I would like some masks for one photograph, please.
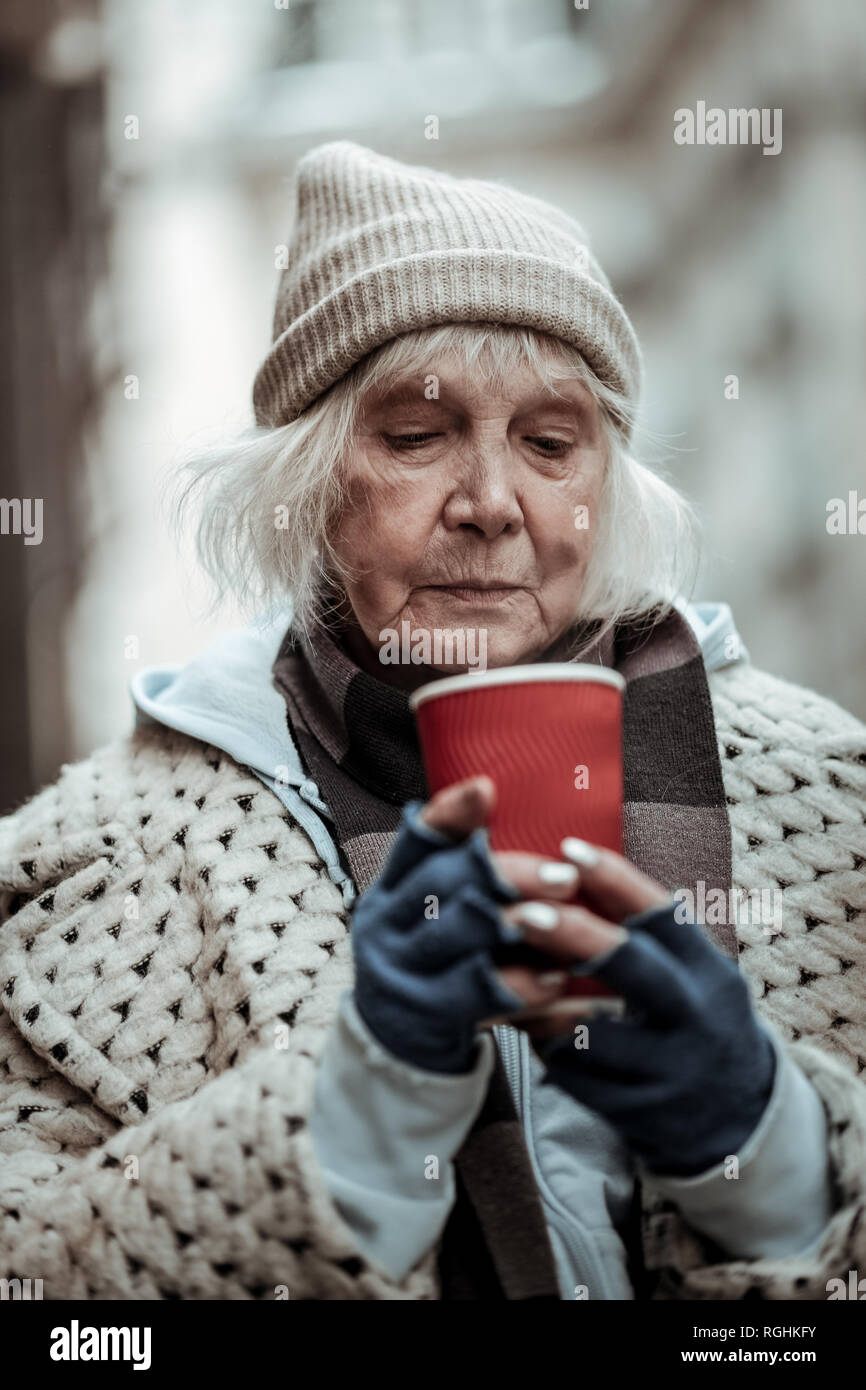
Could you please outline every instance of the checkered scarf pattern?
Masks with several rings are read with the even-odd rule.
[[[625,679],[623,714],[624,791],[623,834],[626,856],[669,889],[729,889],[731,884],[731,837],[711,700],[702,656],[692,628],[677,609],[633,623],[621,624],[583,648],[577,659],[616,669]],[[308,773],[328,807],[337,840],[359,892],[363,892],[380,874],[407,800],[428,797],[421,752],[407,694],[362,670],[348,654],[336,624],[321,624],[307,640],[288,629],[273,668],[274,682],[286,700],[288,723]],[[458,1195],[441,1244],[442,1297],[458,1299],[558,1300],[555,1266],[522,1134],[499,1055],[487,1099],[456,1160]],[[734,925],[704,925],[700,928],[731,960],[738,960]],[[563,644],[543,658],[562,661]]]

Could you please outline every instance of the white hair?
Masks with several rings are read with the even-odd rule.
[[[326,605],[344,596],[347,572],[332,546],[332,535],[346,497],[346,462],[367,396],[375,389],[407,379],[423,380],[439,357],[453,354],[466,373],[480,365],[491,387],[505,388],[516,371],[529,367],[551,393],[558,396],[557,382],[579,379],[597,400],[607,452],[592,547],[574,618],[606,631],[617,622],[667,610],[678,596],[690,593],[698,568],[698,526],[691,504],[660,474],[631,456],[625,445],[626,432],[635,428],[629,403],[597,377],[575,347],[530,328],[488,323],[467,323],[428,328],[398,336],[364,358],[295,420],[276,429],[255,428],[184,461],[175,520],[181,525],[193,500],[201,505],[194,534],[198,556],[215,585],[217,602],[229,592],[242,607],[260,608],[291,605],[296,626],[306,633],[323,615]]]

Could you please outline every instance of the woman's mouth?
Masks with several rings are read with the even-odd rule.
[[[475,606],[491,606],[504,602],[512,595],[518,592],[521,586],[515,585],[492,585],[481,587],[475,587],[451,585],[432,585],[427,587],[430,591],[439,593],[451,597],[457,601]]]

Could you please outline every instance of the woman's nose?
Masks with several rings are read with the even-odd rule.
[[[453,530],[459,527],[475,527],[489,540],[508,530],[517,531],[523,524],[523,512],[507,462],[500,457],[480,459],[476,455],[460,473],[459,480],[444,504],[444,518],[446,526]]]

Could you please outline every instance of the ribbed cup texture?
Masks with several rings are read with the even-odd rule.
[[[273,428],[293,420],[367,354],[402,333],[446,323],[486,321],[536,328],[575,346],[600,378],[636,406],[640,391],[641,357],[634,329],[591,251],[583,227],[554,206],[499,183],[460,178],[425,167],[406,165],[346,140],[314,147],[298,164],[295,181],[296,210],[287,264],[279,280],[273,326],[273,344],[256,375],[252,394],[257,424]]]

